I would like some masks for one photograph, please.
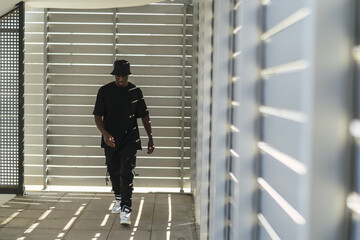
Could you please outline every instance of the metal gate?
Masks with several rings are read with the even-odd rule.
[[[15,9],[0,17],[0,140],[0,192],[5,193],[14,193],[23,194],[23,163],[24,157],[23,152],[24,146],[23,142],[24,138],[23,127],[23,106],[24,102],[23,89],[24,75],[23,52],[24,46],[23,42],[24,36],[24,3],[20,2]]]

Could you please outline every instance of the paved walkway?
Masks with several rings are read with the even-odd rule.
[[[79,240],[87,239],[92,240],[112,239],[123,240],[166,240],[170,239],[179,240],[197,240],[193,212],[193,201],[191,195],[181,194],[152,193],[148,194],[133,193],[133,203],[132,222],[131,226],[122,226],[119,222],[119,214],[113,214],[110,210],[114,203],[112,194],[108,193],[65,193],[43,192],[34,192],[24,196],[18,196],[0,206],[0,240],[31,240],[56,240],[60,239]]]

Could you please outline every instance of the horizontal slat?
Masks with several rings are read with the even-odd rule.
[[[305,39],[305,35],[301,33],[303,33],[305,29],[305,22],[303,21],[294,25],[272,37],[271,41],[266,42],[264,49],[264,68],[267,68],[276,66],[291,62],[294,62],[300,60],[304,57],[305,48],[305,44],[302,43]]]
[[[35,127],[31,126],[33,127],[26,127],[25,133],[29,135],[36,134],[36,135],[41,134],[43,133],[42,128],[43,127]]]
[[[25,77],[24,82],[26,85],[37,84],[43,84],[44,80],[44,76],[43,72],[38,72],[40,73],[34,74],[25,73]],[[29,93],[25,92],[25,97],[29,95]]]
[[[83,107],[63,106],[48,106],[48,113],[51,114],[59,114],[74,115],[76,114],[81,115],[85,115],[92,114],[93,108],[94,110],[93,106],[87,107]],[[151,115],[156,116],[181,116],[182,109],[169,106],[169,107],[164,108],[148,107],[151,114]],[[191,116],[191,109],[185,109],[185,115]],[[28,108],[27,110],[30,111],[41,110],[43,109],[33,108]]]
[[[31,144],[32,145],[27,144],[26,146],[25,144],[25,150],[26,154],[42,154],[43,152],[43,145],[41,145],[43,144],[39,145],[35,144],[37,145]]]
[[[110,75],[102,77],[96,76],[85,76],[81,75],[77,76],[53,75],[48,76],[48,84],[61,84],[65,85],[68,84],[72,87],[81,84],[89,86],[95,86],[99,89],[101,86],[114,81],[114,77]],[[144,86],[178,86],[178,87],[182,85],[182,78],[177,76],[173,77],[169,76],[165,77],[149,76],[144,77],[136,76],[130,76],[129,81],[133,83],[141,88]],[[192,78],[186,78],[185,82],[186,86],[191,86]],[[40,83],[39,79],[34,79],[31,81],[36,81]]]
[[[24,109],[25,114],[42,114],[43,112],[43,108],[42,108],[38,106],[26,106],[25,111]]]
[[[25,14],[26,18],[26,22],[43,22],[44,18],[44,13],[43,9],[40,9],[36,12],[30,11],[32,12],[26,11]],[[29,24],[30,26],[33,24]]]
[[[95,64],[83,63],[78,64],[74,63],[63,63],[58,63],[49,65],[48,69],[53,73],[61,73],[90,74],[94,74],[99,73],[108,74],[112,71],[113,67],[109,66],[100,66]],[[178,76],[182,74],[182,70],[181,66],[169,66],[164,65],[164,66],[142,66],[140,67],[134,66],[131,70],[133,74],[142,75],[144,74],[151,75]],[[191,70],[188,70],[188,75],[189,75]]]
[[[35,24],[25,23],[25,26],[26,32],[24,33],[29,32],[33,32],[31,33],[38,32],[44,32],[44,25],[42,24]]]
[[[173,14],[182,14],[183,8],[183,6],[179,5],[161,5],[163,6],[155,5],[146,5],[142,6],[132,7],[120,8],[116,11],[121,14],[122,13],[127,13],[125,14],[134,13],[154,13]]]
[[[43,137],[41,133],[39,131],[38,136],[30,135],[29,137],[27,129],[25,129],[25,137],[24,135],[25,147],[28,144],[42,144],[43,142]]]
[[[43,116],[42,114],[36,115],[31,114],[27,114],[26,116],[25,114],[25,118],[26,120],[25,121],[30,124],[38,124],[43,122]]]
[[[88,117],[78,117],[74,116],[60,117],[52,116],[48,117],[48,124],[51,125],[84,125],[82,126],[91,125],[95,125],[94,121],[94,117],[92,115]],[[151,123],[153,127],[164,127],[162,128],[171,127],[180,127],[181,125],[181,119],[171,118],[157,118],[150,116],[151,120]],[[189,120],[185,120],[185,127],[190,127],[191,121]],[[141,128],[142,124],[141,120],[138,120],[138,123]]]
[[[75,186],[73,185],[80,186],[105,186],[105,177],[95,178],[57,178],[50,176],[48,178],[48,184],[51,185],[56,185]],[[134,183],[134,188],[139,187],[152,187],[157,186],[155,187],[174,188],[179,188],[180,186],[180,180],[176,179],[147,179],[149,178],[143,179],[135,178]],[[184,182],[184,187],[189,189],[190,185],[190,181],[186,180]]]
[[[117,33],[128,34],[138,33],[143,34],[162,34],[166,35],[173,34],[181,35],[183,34],[183,30],[182,26],[154,26],[148,25],[150,26],[132,25],[120,25],[122,26],[117,26]],[[186,30],[186,34],[191,36],[192,32],[192,27],[187,27]]]
[[[99,133],[98,129],[94,126],[95,127],[85,127],[81,128],[75,127],[66,127],[68,128],[62,127],[48,126],[48,134],[53,135],[95,135],[99,134]],[[181,134],[180,130],[176,129],[153,129],[153,134],[154,136],[165,137],[177,137],[181,136]],[[142,136],[146,136],[146,134],[144,130],[140,129],[141,134]],[[191,135],[186,130],[185,135],[187,136]]]
[[[31,64],[33,63],[25,63],[25,71],[28,73],[42,73],[44,70],[44,68],[42,64],[35,63]]]
[[[48,36],[48,42],[53,43],[112,43],[113,39],[113,35],[108,33],[109,34],[89,35],[79,35],[59,34],[52,34]]]
[[[48,26],[48,32],[49,34],[60,33],[87,33],[111,33],[113,32],[113,28],[112,24],[108,25],[97,25],[71,24],[53,24]]]
[[[43,54],[33,54],[25,53],[25,54],[26,63],[39,63],[43,64],[44,60],[44,58]],[[25,49],[25,52],[26,52],[27,49]]]
[[[24,172],[25,177],[27,175],[42,175],[43,173],[43,166],[41,165],[31,166],[33,165],[27,166],[29,165],[25,165]]]
[[[24,179],[24,183],[25,187],[27,185],[42,185],[43,183],[43,177],[41,176],[26,176],[25,174]]]
[[[95,23],[112,23],[113,19],[113,12],[110,10],[104,10],[103,13],[108,13],[106,14],[74,14],[70,13],[66,14],[54,14],[50,13],[48,19],[49,23],[56,22],[74,22]]]
[[[298,231],[299,226],[295,223],[292,220],[280,206],[270,197],[268,193],[262,191],[260,195],[260,206],[261,212],[266,218],[276,233],[279,235],[280,239],[290,239],[294,237],[294,232]]]
[[[176,55],[181,56],[183,53],[182,46],[173,46],[175,47],[169,46],[129,46],[131,45],[125,46],[119,46],[118,44],[117,49],[117,53],[124,54],[134,54],[155,55]],[[186,55],[191,55],[192,53],[192,48],[190,47],[186,47]]]
[[[80,156],[101,156],[103,155],[103,151],[104,150],[99,147],[84,147],[80,146],[68,147],[59,147],[49,146],[48,149],[48,155],[59,155]],[[160,148],[156,148],[156,151],[155,156],[164,157],[176,157],[181,156],[181,152],[180,149],[172,149]],[[139,151],[137,156],[145,156],[148,154],[144,152],[146,151]],[[189,150],[184,150],[185,156],[189,156]]]
[[[267,116],[263,118],[263,141],[267,143],[271,146],[277,150],[290,156],[300,161],[301,155],[300,145],[301,138],[302,124],[292,121],[271,116]]]
[[[154,16],[148,15],[117,15],[117,21],[123,23],[137,23],[158,24],[165,24],[163,23],[170,24],[182,24],[183,22],[183,16],[181,15],[170,16],[162,15],[152,15]],[[188,20],[188,22],[191,22],[192,17],[191,16],[187,16]]]
[[[265,16],[264,24],[265,22],[265,31],[266,31],[273,27],[294,13],[298,10],[304,7],[306,3],[302,1],[293,0],[287,1],[282,0],[280,1],[272,1],[270,5],[269,3],[266,7]]]
[[[80,45],[82,46],[76,45],[49,45],[48,50],[49,53],[98,53],[102,54],[106,53],[111,54],[113,51],[113,46],[111,45],[100,45],[94,46],[96,45],[91,46],[87,45]]]
[[[105,165],[105,159],[104,155],[103,155],[96,158],[77,158],[67,157],[69,158],[61,157],[49,157],[48,164],[51,165],[62,165],[69,166],[67,165],[80,166],[97,166],[104,167]],[[136,162],[136,166],[139,167],[179,167],[181,163],[179,159],[163,158],[152,158],[142,157],[144,158],[137,157]],[[184,165],[187,167],[191,166],[190,165],[190,160],[184,160]],[[41,163],[42,159],[40,159],[39,163]],[[36,161],[34,161],[35,165]]]
[[[34,43],[43,43],[44,36],[42,35],[44,34],[26,34],[25,37],[25,50],[26,48],[26,44],[27,46],[30,42],[31,44]],[[25,53],[26,55],[26,52]]]
[[[42,165],[43,163],[43,157],[42,152],[40,155],[40,153],[35,155],[27,154],[26,152],[25,157],[25,162],[23,163],[28,164],[33,164]]]
[[[74,167],[60,167],[62,166],[53,167],[52,165],[48,165],[48,171],[49,175],[53,175],[74,176],[101,176],[99,177],[105,176],[106,172],[106,168],[105,166],[94,168],[87,168],[72,166]],[[150,169],[140,168],[140,167],[135,169],[136,174],[137,174],[142,177],[150,177],[154,176],[159,177],[180,177],[180,171],[176,169]],[[33,172],[37,174],[41,173],[41,169],[35,170],[37,169],[33,168]],[[185,172],[185,176],[187,176],[187,169]]]
[[[75,94],[82,95],[80,94],[91,95],[96,96],[97,93],[99,88],[98,86],[87,86],[77,87],[75,88],[70,86],[52,85],[48,87],[48,94]],[[162,97],[163,96],[182,96],[182,89],[178,87],[177,88],[173,87],[168,87],[166,88],[161,88]],[[154,87],[141,87],[145,99],[147,99],[147,96],[159,96],[159,86],[158,88]],[[188,96],[191,91],[187,90],[185,91],[189,93],[187,94]]]
[[[262,154],[261,159],[261,170],[262,176],[280,195],[287,200],[289,204],[298,209],[300,208],[301,201],[298,196],[298,191],[301,186],[300,185],[303,176],[299,175],[275,159],[271,156],[267,154]],[[283,180],[286,179],[286,181]]]
[[[51,95],[47,97],[50,99],[52,104],[80,104],[91,105],[95,104],[96,94],[95,92],[92,96],[78,96],[74,94],[66,95]],[[181,98],[179,94],[177,94],[177,97],[174,93],[175,96],[170,95],[168,96],[149,96],[149,95],[144,97],[147,105],[152,106],[179,106],[180,103],[181,105]],[[42,96],[36,98],[38,104],[42,102]],[[190,99],[186,99],[186,105],[189,106],[190,104]]]
[[[91,56],[91,57],[84,55],[73,55],[69,54],[67,55],[49,55],[48,60],[54,63],[69,63],[92,64],[97,64],[101,63],[113,65],[113,57],[110,53],[108,56]],[[126,56],[122,57],[129,61],[133,65],[160,65],[164,66],[168,65],[177,66],[182,66],[182,56],[142,56],[141,58],[134,56]],[[189,66],[191,65],[192,59],[190,58],[186,60],[186,65]],[[42,61],[43,56],[39,56],[33,55],[40,61]]]
[[[31,94],[43,94],[44,89],[43,85],[35,84],[29,85],[31,84],[25,84],[24,87],[24,91]]]
[[[292,110],[301,111],[303,110],[303,103],[301,97],[303,93],[303,81],[305,78],[305,72],[297,72],[293,73],[289,73],[276,76],[270,78],[263,83],[263,91],[264,95],[263,100],[265,105],[277,108],[292,109]],[[283,90],[279,93],[280,88]]]

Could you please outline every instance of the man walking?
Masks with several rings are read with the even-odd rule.
[[[136,164],[136,153],[141,147],[137,118],[141,118],[148,137],[148,146],[147,153],[150,154],[154,151],[154,146],[148,109],[144,100],[141,89],[128,81],[129,75],[131,75],[129,62],[125,60],[118,60],[114,62],[114,68],[111,74],[115,76],[115,81],[107,84],[101,87],[98,92],[94,110],[93,112],[96,125],[102,135],[101,146],[104,150],[106,159],[107,170],[109,174],[115,196],[115,204],[112,210],[113,214],[120,212],[120,223],[126,225],[131,225],[130,217],[131,213],[133,182],[134,175],[133,170]]]

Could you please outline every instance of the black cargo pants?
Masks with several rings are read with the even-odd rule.
[[[134,143],[124,144],[121,148],[115,148],[107,146],[104,148],[106,160],[107,170],[110,176],[110,179],[112,183],[112,187],[115,195],[121,195],[121,207],[125,205],[131,208],[132,200],[133,184],[134,174],[133,170],[136,164],[136,156],[137,148]]]

